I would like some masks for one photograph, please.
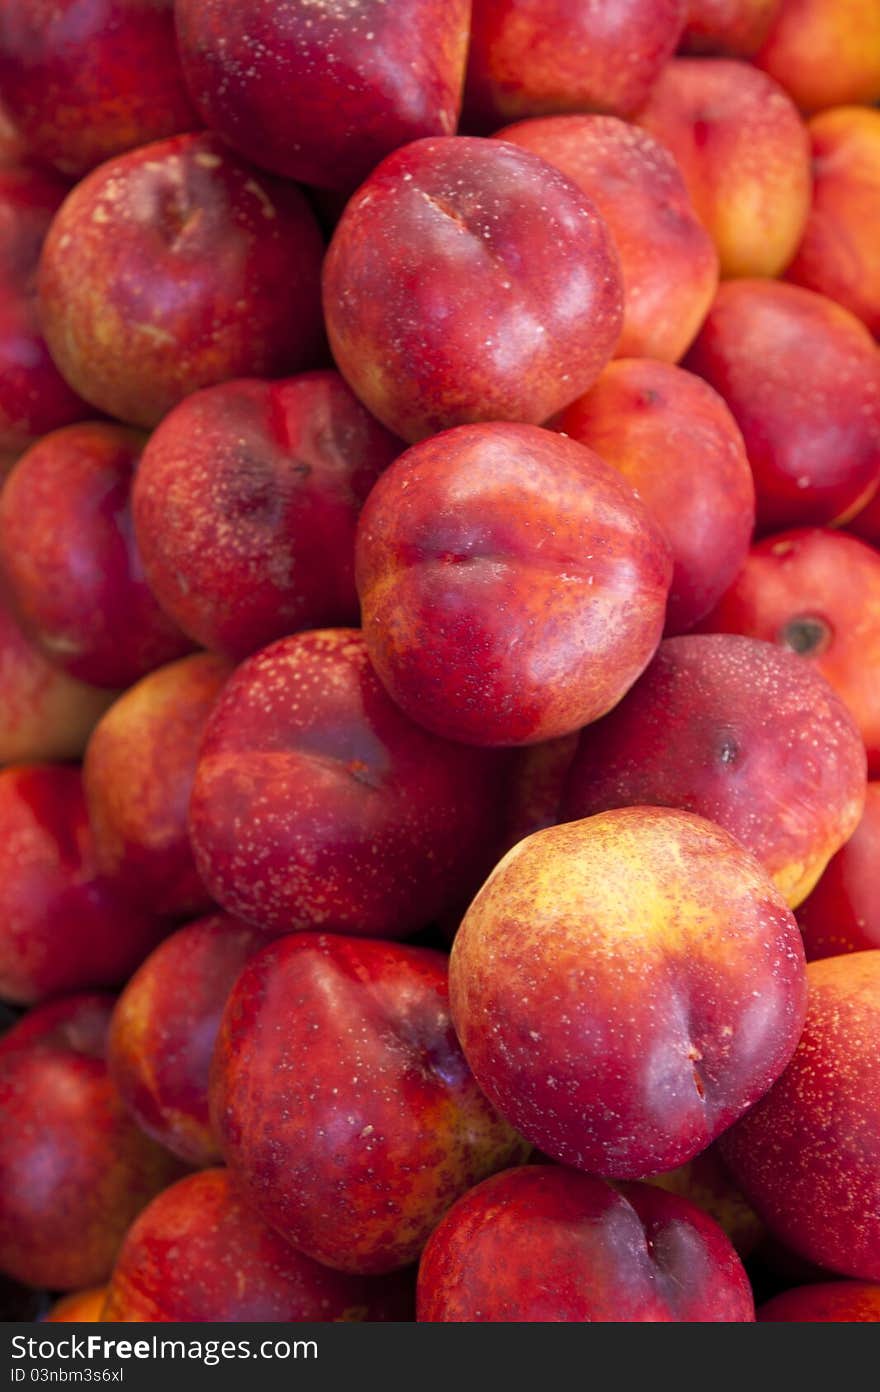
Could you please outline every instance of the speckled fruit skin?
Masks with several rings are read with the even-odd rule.
[[[667,635],[685,632],[714,606],[736,575],[748,554],[755,518],[755,488],[741,433],[726,404],[712,388],[691,373],[665,363],[634,358],[611,362],[590,391],[576,401],[553,422],[555,428],[591,449],[621,472],[640,497],[670,543],[674,565],[664,627]]]
[[[880,475],[880,352],[862,322],[831,300],[797,286],[761,280],[742,280],[722,285],[701,331],[683,365],[709,382],[725,399],[742,432],[755,480],[759,532],[845,521],[869,502]]]
[[[210,1063],[222,1013],[231,989],[249,957],[266,943],[260,931],[226,915],[214,915],[182,927],[157,947],[126,985],[114,1009],[108,1041],[108,1067],[119,1093],[142,1129],[183,1160],[200,1168],[220,1161],[220,1151],[210,1126],[208,1096]]]
[[[811,182],[809,137],[794,105],[774,81],[747,63],[732,60],[680,58],[668,64],[636,122],[669,147],[678,164],[699,217],[716,243],[723,277],[777,276],[793,257],[806,223],[810,204]]]
[[[608,717],[583,731],[561,804],[561,816],[570,821],[618,807],[648,805],[674,807],[703,816],[725,828],[758,859],[792,908],[801,902],[815,885],[828,862],[856,829],[865,804],[866,760],[860,734],[845,705],[821,675],[793,654],[769,643],[736,634],[698,634],[666,640],[639,682]]]
[[[387,1277],[361,1277],[327,1269],[292,1248],[244,1202],[225,1169],[209,1169],[181,1180],[155,1199],[128,1232],[108,1289],[105,1318],[111,1322],[310,1322],[411,1320],[414,1278],[409,1272]]]
[[[785,87],[799,107],[806,111],[815,111],[849,103],[869,105],[880,99],[880,27],[874,0],[783,0],[778,13],[764,44],[755,57],[755,62]]]
[[[456,1031],[477,1081],[503,1116],[546,1155],[577,1168],[615,1178],[635,1178],[670,1170],[695,1156],[770,1088],[793,1054],[805,1011],[804,955],[796,920],[758,862],[727,832],[700,817],[665,808],[637,807],[617,810],[536,833],[507,853],[472,903],[454,941],[450,967],[450,998]]]
[[[512,1169],[488,1179],[460,1199],[434,1233],[421,1259],[417,1290],[417,1318],[421,1322],[753,1322],[755,1310],[748,1279],[736,1253],[719,1226],[689,1202],[641,1184],[612,1185],[600,1179],[549,1165]]]
[[[103,872],[120,882],[135,901],[161,915],[180,917],[206,911],[213,903],[195,868],[188,833],[188,809],[200,745],[209,713],[233,668],[222,658],[201,652],[156,670],[123,694],[98,723],[88,743],[83,768],[83,780],[97,863]]]
[[[878,1032],[880,1028],[880,950],[818,960],[807,965],[808,997],[806,1023],[792,1062],[770,1092],[723,1137],[721,1152],[739,1185],[774,1235],[796,1254],[831,1271],[862,1280],[880,1281],[880,1078],[876,1065]]]
[[[799,907],[798,918],[805,944],[807,959],[812,960],[880,947],[880,882],[876,869],[880,862],[880,782],[868,783],[863,817],[852,836],[830,862],[812,893]]]
[[[415,721],[442,736],[473,745],[511,746],[545,741],[569,733],[606,712],[623,695],[649,661],[661,636],[672,561],[664,536],[618,472],[581,445],[538,427],[492,423],[450,430],[405,452],[379,480],[362,512],[358,528],[356,570],[365,641],[375,668],[394,700]]]
[[[880,337],[880,266],[876,256],[875,221],[880,200],[880,112],[866,107],[842,107],[816,115],[808,124],[812,144],[814,185],[811,210],[802,241],[786,273],[787,280],[830,297],[861,319],[876,337]]]
[[[198,127],[198,120],[187,96],[175,43],[172,0],[0,0],[0,86],[6,107],[34,157],[76,178],[105,160],[131,148]]]
[[[680,47],[688,53],[713,54],[739,58],[749,58],[759,49],[780,6],[782,0],[688,0],[688,13]]]
[[[0,1105],[6,1123],[0,1130],[0,1269],[26,1285],[59,1291],[94,1286],[106,1280],[127,1227],[151,1197],[181,1174],[180,1163],[141,1133],[130,1118],[109,1079],[104,1058],[106,1032],[113,998],[80,995],[37,1008],[0,1041]]]
[[[858,725],[867,749],[869,776],[880,776],[880,691],[876,676],[880,662],[880,557],[875,550],[847,534],[823,529],[798,529],[764,539],[753,547],[742,571],[714,610],[699,626],[707,632],[740,632],[789,647],[817,668],[846,704]]]
[[[725,1232],[743,1261],[753,1253],[766,1236],[764,1225],[742,1194],[736,1187],[721,1160],[716,1143],[678,1168],[653,1177],[648,1182],[691,1203],[714,1220]]]
[[[560,170],[592,200],[609,227],[620,261],[624,293],[623,329],[615,351],[615,357],[642,356],[675,363],[686,351],[705,317],[718,285],[718,257],[711,239],[698,220],[681,175],[670,152],[650,134],[612,116],[572,115],[529,120],[502,128],[495,137],[536,154]]]
[[[153,427],[181,398],[202,387],[243,375],[281,375],[314,366],[322,344],[319,279],[323,245],[317,222],[301,190],[250,167],[211,134],[193,134],[156,142],[107,162],[84,179],[65,200],[50,229],[42,252],[38,280],[41,319],[52,355],[65,378],[93,406],[134,425]]]
[[[165,418],[147,445],[134,486],[133,507],[137,543],[149,583],[167,613],[198,643],[239,660],[295,630],[357,624],[359,612],[354,580],[354,541],[357,515],[374,482],[405,446],[370,416],[336,372],[312,372],[280,382],[244,381],[225,383],[188,397]]]
[[[36,300],[36,271],[41,247],[52,218],[66,195],[67,185],[61,180],[31,165],[5,165],[0,152],[0,457],[16,455],[42,435],[89,415],[89,408],[65,383],[51,359],[39,324]]]
[[[103,1311],[107,1295],[107,1284],[68,1294],[54,1303],[45,1317],[45,1322],[72,1322],[79,1323],[100,1322],[103,1317]]]
[[[190,831],[197,867],[213,897],[230,911],[276,934],[310,928],[400,938],[434,920],[475,889],[491,864],[500,835],[505,758],[493,752],[478,753],[436,738],[408,720],[389,699],[371,666],[360,632],[342,629],[315,631],[279,641],[246,661],[229,681],[208,722],[190,806]]]
[[[173,621],[164,614],[145,581],[132,533],[130,498],[133,477],[144,441],[138,433],[107,423],[81,423],[53,433],[29,449],[8,475],[0,494],[0,565],[17,613],[27,631],[49,658],[79,679],[103,687],[125,687],[156,667],[179,657],[193,646]]]
[[[93,727],[113,699],[114,693],[79,682],[51,663],[24,633],[12,612],[6,597],[0,589],[0,765],[79,758]]]
[[[448,1014],[447,959],[440,952],[382,941],[300,933],[274,942],[244,967],[227,1004],[212,1066],[211,1113],[225,1158],[249,1202],[299,1250],[331,1267],[366,1274],[393,1271],[415,1261],[441,1216],[463,1192],[489,1174],[526,1158],[529,1148],[493,1110],[477,1086],[461,1052]]]
[[[761,1322],[880,1322],[880,1284],[854,1281],[836,1281],[804,1286],[788,1290],[774,1297],[759,1308],[756,1318]]]
[[[183,63],[192,95],[207,124],[258,165],[313,186],[350,191],[391,151],[421,137],[454,135],[460,110],[468,40],[469,0],[324,0],[295,0],[282,6],[271,0],[176,0],[176,19]]]
[[[450,427],[482,420],[526,421],[538,425],[590,386],[614,351],[622,327],[622,286],[619,261],[609,230],[590,200],[564,175],[536,155],[499,141],[461,137],[418,141],[385,159],[350,200],[335,230],[324,265],[323,290],[327,333],[337,366],[361,400],[384,425],[410,443]]]
[[[96,865],[79,769],[62,763],[8,767],[0,773],[0,997],[25,1005],[70,991],[116,985],[125,980],[168,930],[166,925],[123,897],[117,885],[100,874]]]
[[[571,4],[569,0],[474,0],[465,101],[466,121],[487,130],[513,119],[565,112],[599,111],[628,117],[640,107],[679,40],[685,11],[685,0],[602,0],[601,4]]]

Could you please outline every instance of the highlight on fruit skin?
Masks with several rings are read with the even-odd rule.
[[[449,991],[453,1020],[474,1077],[503,1116],[545,1155],[573,1167],[615,1179],[640,1178],[674,1168],[701,1152],[766,1093],[792,1058],[803,1025],[806,993],[803,943],[793,915],[763,867],[732,835],[702,817],[668,808],[637,806],[617,809],[537,832],[507,852],[471,905],[452,944]]]
[[[868,1323],[880,1321],[880,203],[880,0],[0,0],[0,1315],[41,1324],[251,1323]]]
[[[253,168],[210,132],[179,135],[128,151],[99,166],[72,189],[52,223],[41,255],[37,284],[40,317],[51,353],[63,376],[95,410],[142,429],[152,429],[170,409],[193,391],[236,377],[285,374],[317,366],[323,343],[319,282],[323,242],[312,207],[302,189]]]
[[[228,1171],[210,1167],[184,1177],[157,1196],[128,1231],[107,1288],[103,1318],[113,1323],[211,1322],[305,1322],[410,1320],[413,1303],[413,1275],[409,1271],[384,1277],[360,1277],[333,1271],[301,1254],[261,1220],[237,1190]]]
[[[702,815],[726,829],[757,857],[793,909],[803,901],[816,884],[832,856],[850,840],[864,811],[866,792],[866,756],[860,733],[844,703],[817,669],[778,645],[736,634],[689,634],[664,641],[637,686],[601,721],[584,729],[566,779],[559,820],[573,820],[617,807],[644,804],[679,808]]]
[[[622,329],[623,289],[618,255],[608,225],[581,189],[545,159],[504,141],[462,136],[416,141],[384,159],[349,200],[335,228],[322,269],[323,306],[329,344],[339,370],[368,409],[393,433],[412,444],[455,426],[493,420],[540,424],[589,387],[613,354]]]
[[[175,0],[179,52],[192,96],[204,123],[262,169],[314,187],[351,193],[388,154],[423,137],[454,135],[460,114],[471,14],[470,0],[362,0],[346,7],[305,0],[282,4],[275,0]]]
[[[723,1230],[709,1217],[687,1200],[641,1183],[616,1184],[557,1166],[538,1165],[511,1169],[484,1181],[460,1198],[434,1231],[420,1262],[417,1291],[417,1319],[422,1322],[514,1322],[525,1321],[584,1322],[753,1322],[754,1304],[747,1274]]]
[[[795,254],[809,215],[811,187],[810,150],[808,135],[794,102],[774,79],[746,62],[730,59],[674,58],[662,72],[634,121],[671,150],[677,161],[696,212],[717,246],[722,281],[780,275]]]
[[[401,454],[375,485],[358,522],[355,571],[362,612],[363,638],[372,663],[391,698],[418,724],[457,743],[483,747],[516,747],[566,736],[606,713],[641,674],[659,643],[672,573],[671,549],[659,525],[620,474],[590,449],[555,432],[523,424],[482,423],[443,432]]]
[[[189,808],[189,833],[197,869],[211,896],[223,907],[275,937],[304,929],[396,939],[411,936],[469,899],[493,865],[503,828],[507,751],[470,749],[437,736],[410,719],[389,697],[370,662],[361,630],[327,629],[293,634],[255,653],[236,669],[210,713],[200,747]]]
[[[403,1270],[417,1260],[438,1221],[456,1199],[484,1177],[528,1158],[530,1146],[492,1106],[471,1073],[450,1020],[446,955],[434,949],[335,934],[293,933],[272,943],[245,966],[226,1004],[213,1060],[210,1098],[212,1122],[224,1159],[247,1202],[299,1251],[336,1271],[368,1276]]]
[[[127,1112],[107,1073],[106,1034],[113,1001],[107,994],[81,993],[36,1007],[0,1038],[0,1110],[8,1123],[0,1131],[0,1271],[27,1286],[57,1292],[78,1291],[107,1281],[122,1242],[135,1216],[154,1197],[183,1174],[181,1163],[141,1132]]]
[[[69,179],[78,179],[100,163],[135,147],[197,128],[197,119],[186,90],[175,41],[173,0],[107,0],[85,6],[74,0],[2,0],[0,7],[0,80],[5,108],[29,156],[42,165],[49,164]]]
[[[808,1001],[804,1028],[789,1067],[766,1096],[721,1139],[721,1153],[726,1165],[771,1232],[793,1253],[835,1274],[863,1281],[880,1281],[880,1081],[873,1065],[880,1008],[880,950],[870,950],[811,962],[807,966]]]
[[[674,157],[657,138],[614,116],[581,114],[537,118],[514,123],[494,132],[494,136],[539,155],[567,175],[596,206],[608,226],[619,258],[624,292],[623,325],[613,356],[677,362],[693,341],[718,286],[719,260],[713,241],[698,218]]]

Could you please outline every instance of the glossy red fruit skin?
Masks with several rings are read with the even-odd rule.
[[[670,543],[674,567],[664,630],[666,637],[687,631],[715,605],[744,562],[755,524],[755,485],[739,429],[722,398],[699,378],[669,364],[633,357],[610,363],[592,389],[554,420],[554,427],[591,449],[619,470],[638,494]]]
[[[161,609],[146,583],[131,530],[130,491],[144,441],[138,433],[110,424],[84,422],[54,433],[30,448],[13,469],[0,492],[0,564],[20,619],[45,653],[72,675],[89,683],[111,688],[128,686],[146,673],[186,653],[193,645]]]
[[[798,919],[804,940],[807,959],[812,960],[880,948],[880,886],[876,872],[880,857],[880,782],[868,783],[865,808],[861,821],[852,836],[830,862],[812,893],[798,909]]]
[[[196,870],[188,835],[188,808],[200,745],[209,713],[233,668],[224,659],[209,653],[197,653],[154,671],[120,696],[91,733],[83,764],[83,781],[97,861],[103,872],[124,886],[132,899],[162,916],[180,918],[207,911],[213,903]]]
[[[750,63],[720,58],[675,58],[666,66],[634,121],[668,147],[677,162],[698,216],[711,235],[718,252],[722,279],[779,276],[794,256],[808,218],[812,185],[809,136],[794,104],[780,86]]]
[[[753,546],[742,570],[714,610],[698,626],[702,632],[740,632],[790,648],[822,674],[846,704],[859,727],[867,752],[870,778],[880,775],[880,689],[875,677],[880,656],[880,558],[878,552],[844,532],[826,529],[796,529],[765,538]]]
[[[508,853],[472,902],[453,942],[450,960],[450,998],[456,1030],[476,1080],[495,1107],[544,1154],[577,1169],[618,1179],[640,1178],[673,1169],[701,1152],[773,1085],[793,1054],[805,1011],[804,950],[794,916],[758,862],[729,834],[703,818],[670,809],[633,806],[538,832]]]
[[[616,807],[646,805],[675,807],[704,816],[722,826],[756,856],[793,908],[807,896],[830,859],[854,832],[864,807],[866,762],[861,736],[845,705],[820,674],[789,652],[759,640],[731,634],[698,634],[666,640],[637,685],[605,719],[583,730],[562,799],[561,820],[574,820]]]
[[[756,1317],[759,1322],[797,1322],[802,1323],[825,1322],[880,1322],[880,1284],[842,1280],[808,1285],[787,1290],[769,1300],[759,1307]]]
[[[61,377],[48,352],[39,321],[36,300],[36,273],[41,247],[52,218],[68,192],[66,182],[30,164],[6,164],[0,156],[0,467],[8,455],[11,459],[43,435],[87,416],[91,411]]]
[[[388,697],[371,666],[361,634],[353,629],[313,631],[281,640],[244,662],[227,684],[208,722],[191,798],[189,826],[197,867],[208,889],[223,907],[274,934],[309,928],[385,937],[403,937],[431,922],[474,891],[492,863],[501,834],[507,757],[494,751],[476,752],[437,738],[410,721]]]
[[[411,1320],[413,1304],[413,1272],[403,1272],[386,1277],[362,1277],[330,1270],[300,1253],[264,1223],[243,1198],[227,1169],[211,1168],[182,1179],[158,1196],[134,1223],[125,1240],[108,1289],[104,1318],[112,1322],[310,1322]]]
[[[777,1083],[721,1140],[721,1153],[735,1178],[772,1233],[795,1254],[838,1274],[868,1281],[880,1281],[880,1077],[876,1068],[876,1041],[880,1027],[880,950],[816,960],[807,965],[808,999],[806,1023],[793,1059]]]
[[[624,294],[623,328],[614,353],[615,358],[643,357],[676,363],[692,342],[713,299],[718,283],[718,256],[711,238],[697,218],[683,179],[671,153],[654,136],[612,116],[574,115],[530,119],[501,128],[494,137],[531,151],[557,167],[592,200],[607,223],[620,260]]]
[[[110,1081],[103,1053],[112,998],[75,996],[37,1008],[0,1040],[0,1103],[6,1123],[0,1132],[0,1269],[25,1284],[45,1289],[77,1290],[106,1280],[126,1229],[149,1198],[181,1174],[180,1163],[141,1133],[129,1116]]]
[[[629,117],[644,103],[657,76],[673,52],[681,32],[685,10],[684,0],[602,0],[601,5],[573,5],[564,0],[474,0],[464,115],[471,126],[490,130],[506,120],[563,112],[598,111]]]
[[[730,1242],[717,1224],[688,1201],[639,1183],[615,1184],[559,1167],[538,1165],[508,1170],[490,1178],[463,1196],[436,1229],[421,1259],[417,1290],[417,1317],[420,1322],[753,1322],[755,1310],[748,1278]]]
[[[226,915],[213,915],[182,927],[159,945],[129,980],[117,1002],[111,1022],[108,1043],[108,1064],[112,1079],[132,1115],[144,1131],[188,1164],[201,1167],[220,1162],[220,1151],[210,1126],[208,1092],[211,1057],[226,1001],[248,958],[265,945],[265,937],[257,930]]]
[[[33,157],[77,178],[105,160],[136,146],[198,127],[198,120],[186,93],[175,42],[172,0],[26,0],[2,0],[0,7],[0,81],[4,102]]]
[[[350,200],[336,228],[323,267],[323,296],[327,336],[338,368],[365,405],[392,432],[411,443],[453,426],[487,420],[542,422],[590,386],[613,353],[622,327],[622,288],[619,260],[607,227],[590,200],[560,172],[535,155],[499,141],[462,137],[417,141],[385,159]]]
[[[557,434],[531,426],[490,423],[450,430],[407,451],[380,479],[363,510],[358,527],[356,571],[365,641],[375,668],[392,697],[413,720],[449,739],[480,746],[509,746],[540,742],[568,734],[608,711],[643,670],[660,640],[672,563],[666,539],[624,479],[593,452]]]
[[[360,618],[354,580],[354,540],[357,515],[377,477],[405,447],[369,415],[337,373],[321,370],[279,382],[243,381],[224,383],[189,397],[168,415],[150,439],[139,467],[133,494],[133,514],[138,546],[148,581],[166,612],[198,643],[238,661],[275,640],[300,630],[354,624]]]
[[[206,123],[249,159],[272,172],[321,188],[351,191],[393,150],[422,137],[454,135],[460,111],[470,14],[469,0],[362,0],[343,9],[296,0],[282,7],[270,0],[176,0],[176,18],[181,54],[190,90]]]
[[[213,1122],[225,1158],[250,1203],[299,1250],[331,1267],[366,1274],[393,1271],[414,1262],[443,1213],[466,1189],[496,1170],[525,1158],[529,1148],[493,1110],[476,1085],[459,1047],[449,1016],[446,957],[438,952],[375,940],[298,933],[271,944],[245,967],[226,1006],[212,1069],[211,1102]]]
[[[845,307],[862,320],[877,339],[880,335],[880,269],[875,256],[874,217],[880,192],[880,109],[864,106],[842,106],[819,114],[807,124],[811,138],[814,181],[811,209],[805,232],[793,262],[786,269],[787,280],[826,295]]]
[[[169,926],[123,896],[116,884],[100,874],[96,864],[79,769],[66,764],[15,766],[0,771],[0,846],[7,862],[0,880],[0,997],[23,1005],[87,988],[115,986],[123,982],[167,932]]]
[[[880,476],[880,354],[868,329],[845,308],[809,290],[779,282],[743,279],[724,283],[683,366],[705,378],[727,402],[741,430],[755,478],[758,534],[786,528],[846,521],[868,502]]]
[[[54,219],[42,251],[38,279],[40,314],[49,348],[65,379],[93,406],[128,423],[149,429],[190,392],[235,377],[283,375],[315,366],[325,351],[320,310],[320,271],[324,243],[305,195],[295,185],[258,172],[211,134],[188,134],[144,146],[101,165],[75,187]]]

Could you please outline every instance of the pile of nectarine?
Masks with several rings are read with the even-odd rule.
[[[63,1321],[880,1321],[880,0],[0,0],[0,1314]]]

